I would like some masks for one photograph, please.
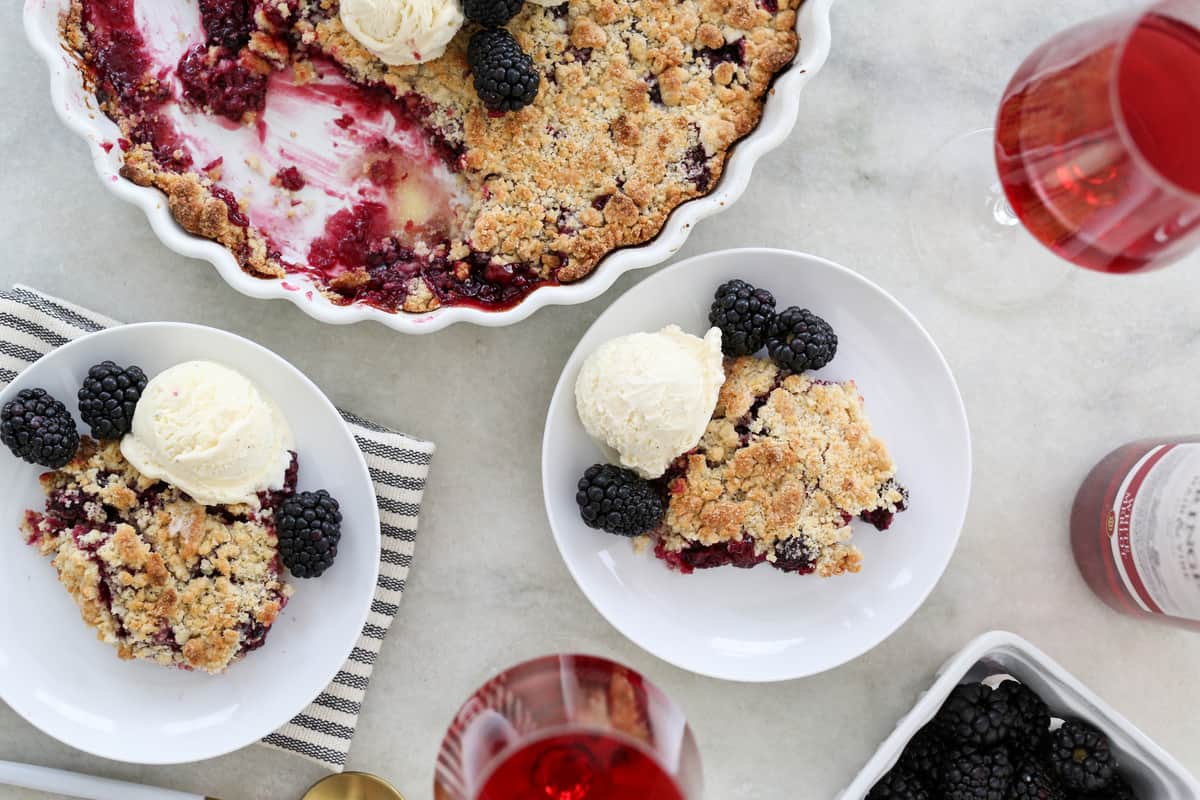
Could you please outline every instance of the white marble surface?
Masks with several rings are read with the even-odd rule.
[[[835,10],[833,58],[806,95],[799,125],[789,142],[760,164],[751,189],[734,209],[701,225],[679,257],[742,244],[810,250],[861,271],[897,294],[939,340],[962,385],[975,441],[975,491],[961,546],[940,586],[908,625],[870,654],[829,674],[779,685],[747,686],[714,682],[677,671],[634,648],[597,615],[573,584],[550,540],[540,498],[539,449],[544,410],[561,366],[594,316],[645,273],[629,275],[601,299],[583,307],[547,309],[518,327],[496,331],[459,327],[430,338],[405,338],[372,324],[343,330],[320,326],[288,304],[255,302],[230,291],[207,264],[176,257],[160,246],[137,211],[114,200],[94,178],[82,144],[60,125],[50,109],[44,70],[22,39],[19,3],[5,3],[0,30],[0,283],[26,282],[126,320],[177,319],[216,325],[258,339],[302,367],[340,405],[439,442],[416,559],[404,604],[372,682],[350,766],[386,775],[414,800],[429,797],[435,748],[454,709],[483,678],[517,659],[564,648],[618,657],[648,674],[685,705],[706,757],[710,799],[830,798],[846,785],[948,656],[977,634],[1000,626],[1023,634],[1052,654],[1194,771],[1200,772],[1200,719],[1194,708],[1200,636],[1120,618],[1094,599],[1075,572],[1065,535],[1069,504],[1083,474],[1109,447],[1142,436],[1200,431],[1195,375],[1200,257],[1150,276],[1118,280],[1075,271],[1055,296],[1004,315],[964,308],[927,285],[910,245],[904,208],[910,180],[920,163],[942,140],[988,123],[1007,78],[1035,43],[1099,10],[1131,7],[1131,0],[924,0],[843,0]],[[74,768],[237,800],[289,800],[323,774],[300,759],[254,747],[205,764],[147,769],[86,757],[50,740],[0,705],[0,758]],[[2,798],[32,795],[0,788]]]

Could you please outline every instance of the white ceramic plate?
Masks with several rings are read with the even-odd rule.
[[[245,339],[216,329],[176,323],[152,323],[114,328],[82,338],[57,349],[27,369],[0,396],[1,405],[21,389],[42,386],[74,412],[79,383],[91,365],[107,359],[142,366],[150,377],[179,362],[213,358],[246,374],[279,403],[293,429],[299,456],[301,489],[327,488],[341,502],[345,522],[338,560],[322,578],[306,581],[290,579],[296,591],[270,632],[266,645],[217,676],[118,660],[115,648],[99,642],[56,577],[50,562],[24,543],[17,529],[24,508],[42,509],[44,498],[37,481],[39,470],[0,448],[0,624],[0,698],[42,731],[78,749],[119,761],[160,764],[193,761],[221,755],[257,741],[295,716],[329,684],[353,647],[369,612],[377,576],[380,541],[378,510],[366,465],[341,417],[319,388],[282,358]]]
[[[117,176],[121,161],[118,147],[107,153],[102,145],[117,139],[117,127],[98,110],[83,87],[80,72],[59,41],[58,19],[71,0],[24,0],[24,22],[28,39],[49,66],[53,106],[65,124],[88,142],[95,168],[104,184],[120,198],[141,208],[161,241],[172,250],[186,256],[209,261],[233,288],[251,297],[289,300],[318,320],[339,325],[372,319],[404,333],[430,333],[461,321],[487,326],[505,326],[521,321],[543,306],[577,304],[592,300],[609,288],[625,272],[662,263],[680,249],[696,223],[725,209],[739,198],[746,188],[755,162],[788,138],[798,116],[801,91],[825,64],[831,48],[830,10],[835,0],[806,0],[798,15],[799,52],[791,68],[775,80],[759,126],[733,149],[718,184],[708,196],[687,202],[674,212],[657,238],[643,245],[619,250],[609,255],[587,279],[574,284],[538,289],[512,310],[492,312],[466,307],[443,308],[429,314],[391,314],[363,305],[337,306],[313,290],[307,280],[295,274],[284,280],[261,280],[245,274],[228,251],[213,242],[188,234],[173,219],[159,190],[140,187]],[[195,0],[170,0],[194,7]]]
[[[716,678],[746,681],[776,681],[806,676],[841,665],[879,644],[915,612],[939,580],[955,548],[967,507],[972,469],[966,412],[950,370],[932,340],[912,315],[882,289],[849,270],[814,256],[779,250],[745,249],[706,254],[674,265],[639,284],[612,305],[584,336],[563,371],[549,410],[543,446],[543,481],[546,505],[555,540],[572,575],[599,612],[639,646],[681,668]],[[694,334],[704,333],[715,287],[736,276],[774,292],[780,307],[802,304],[827,319],[839,335],[840,349],[834,361],[817,375],[833,380],[856,379],[876,433],[884,439],[899,467],[898,478],[911,491],[911,505],[885,534],[856,520],[854,541],[865,554],[862,573],[827,579],[781,573],[769,568],[700,570],[689,576],[671,572],[649,552],[637,554],[627,540],[588,529],[579,518],[574,484],[588,466],[604,459],[577,419],[573,388],[582,361],[606,340],[635,331],[654,331],[671,322]]]

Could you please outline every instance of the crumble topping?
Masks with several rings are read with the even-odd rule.
[[[443,58],[414,67],[387,67],[351,37],[335,14],[312,27],[312,43],[345,67],[358,81],[386,84],[398,97],[415,91],[438,106],[432,121],[465,145],[466,171],[480,182],[468,242],[478,250],[497,253],[503,261],[543,262],[545,276],[568,282],[584,277],[609,250],[653,238],[677,204],[708,191],[720,175],[727,148],[756,126],[771,78],[791,61],[797,50],[795,2],[774,13],[747,0],[574,0],[563,6],[565,17],[529,2],[508,27],[545,77],[537,100],[524,110],[498,117],[490,117],[471,90],[466,54],[467,34],[458,35]],[[307,0],[308,6],[332,4]]]
[[[540,94],[528,108],[501,116],[490,116],[475,94],[466,54],[471,24],[455,37],[442,58],[416,65],[389,67],[364,48],[341,24],[337,0],[255,0],[252,26],[235,53],[222,48],[194,51],[195,75],[185,74],[192,100],[173,96],[172,65],[148,62],[134,87],[127,80],[104,83],[112,47],[86,19],[85,9],[101,0],[74,0],[64,23],[64,38],[90,74],[101,108],[122,127],[126,179],[164,191],[170,211],[186,230],[225,245],[249,274],[277,279],[291,272],[309,273],[335,303],[363,302],[391,311],[426,312],[442,305],[467,303],[492,308],[510,307],[539,286],[584,279],[610,251],[653,239],[677,205],[709,192],[721,175],[729,148],[758,124],[771,80],[797,53],[796,12],[802,0],[574,0],[549,9],[529,2],[508,27],[542,75]],[[155,104],[184,101],[192,113],[222,115],[249,126],[261,123],[254,106],[270,72],[292,67],[298,85],[331,61],[364,90],[386,93],[425,133],[462,186],[467,202],[435,237],[414,241],[405,230],[393,230],[391,239],[350,243],[365,252],[332,264],[288,263],[271,235],[224,185],[221,166],[195,164],[170,127],[159,124]],[[236,92],[206,94],[205,71]],[[365,229],[375,217],[358,207],[355,222]],[[284,208],[291,200],[285,186],[274,186]]]
[[[745,357],[726,361],[726,376],[714,416],[696,451],[682,458],[667,480],[668,507],[664,524],[657,535],[664,553],[682,553],[691,548],[752,542],[754,551],[744,553],[748,566],[763,560],[778,563],[782,553],[811,561],[811,570],[825,577],[861,570],[862,554],[852,543],[850,522],[855,516],[885,513],[889,516],[903,509],[907,496],[895,481],[896,467],[883,442],[872,434],[855,382],[831,383],[783,372],[767,359]]]
[[[29,543],[51,558],[62,582],[79,607],[84,622],[95,629],[100,640],[115,646],[121,659],[141,658],[164,665],[219,673],[248,651],[260,647],[292,590],[281,580],[274,528],[274,503],[256,512],[245,506],[200,506],[177,489],[139,474],[121,455],[118,442],[99,443],[85,436],[74,460],[63,469],[43,474],[40,480],[48,499],[44,513],[27,511],[21,529]]]

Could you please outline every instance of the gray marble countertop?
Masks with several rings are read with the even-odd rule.
[[[159,244],[139,211],[114,199],[95,178],[83,144],[60,124],[50,108],[45,70],[23,39],[19,3],[8,2],[0,15],[0,242],[0,283],[23,282],[128,321],[171,319],[215,325],[258,340],[305,370],[341,406],[439,443],[405,602],[372,681],[349,766],[382,774],[415,800],[429,797],[436,748],[455,708],[484,678],[518,659],[560,650],[590,651],[615,657],[646,673],[685,706],[702,745],[710,799],[829,798],[846,786],[947,657],[986,629],[1009,628],[1041,646],[1191,769],[1200,773],[1200,718],[1194,707],[1200,635],[1127,619],[1109,612],[1086,588],[1073,566],[1066,531],[1070,502],[1086,470],[1112,446],[1147,435],[1200,432],[1200,405],[1195,398],[1200,257],[1144,277],[1113,279],[1049,263],[1072,274],[1052,296],[1003,314],[965,307],[929,285],[911,246],[906,215],[909,186],[923,159],[950,136],[990,124],[1003,85],[1030,49],[1055,32],[1102,10],[1132,7],[1130,0],[927,0],[844,0],[834,10],[834,49],[829,65],[808,88],[795,134],[758,166],[751,188],[734,208],[701,224],[678,258],[732,246],[763,245],[806,250],[857,269],[896,294],[926,325],[956,371],[970,416],[976,463],[974,495],[961,545],[941,584],[913,619],[872,653],[826,675],[775,685],[725,684],[678,671],[635,648],[604,621],[576,588],[551,542],[540,495],[539,453],[544,413],[562,364],[596,315],[648,272],[632,273],[587,306],[545,309],[520,326],[496,330],[460,326],[429,338],[403,337],[371,323],[345,329],[321,326],[287,303],[253,301],[230,290],[208,264],[176,256]],[[210,762],[163,768],[137,767],[84,756],[41,734],[0,703],[0,758],[73,768],[236,800],[292,799],[324,772],[301,759],[255,746]],[[34,797],[0,787],[0,797]]]

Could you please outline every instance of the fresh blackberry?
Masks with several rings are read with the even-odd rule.
[[[325,490],[295,494],[282,501],[277,516],[277,532],[279,552],[283,563],[296,578],[315,578],[321,576],[333,563],[337,555],[341,532],[342,515],[337,501]]]
[[[520,12],[524,4],[524,0],[464,0],[463,5],[464,13],[467,18],[487,28],[499,28],[505,25]]]
[[[920,777],[903,766],[898,764],[877,783],[869,792],[866,800],[933,800],[933,796]]]
[[[1116,763],[1107,739],[1102,733],[1088,725],[1079,721],[1068,720],[1050,736],[1050,761],[1067,789],[1077,792],[1095,792],[1109,787],[1116,774]]]
[[[1124,779],[1117,775],[1105,789],[1092,793],[1077,793],[1071,796],[1071,800],[1139,800],[1138,796]]]
[[[722,330],[722,350],[726,355],[734,357],[753,355],[765,346],[769,327],[775,315],[776,300],[769,291],[757,288],[742,280],[734,279],[718,287],[709,315],[710,323]]]
[[[656,528],[661,522],[665,512],[663,500],[649,482],[630,470],[610,465],[597,464],[588,469],[578,483],[577,501],[583,520],[589,527],[628,537],[634,537]]]
[[[1016,771],[1011,790],[1011,800],[1068,800],[1066,793],[1052,768],[1033,757],[1026,759]]]
[[[771,358],[779,367],[798,373],[808,370],[817,370],[828,364],[836,355],[838,339],[832,328],[825,320],[806,309],[791,307],[779,313],[770,325],[766,341],[766,346]]]
[[[939,785],[945,800],[1008,800],[1014,776],[1014,769],[1007,752],[1001,748],[986,750],[966,747],[952,753],[947,762]]]
[[[951,746],[970,745],[977,747],[995,747],[1009,738],[1009,710],[1002,697],[998,697],[992,688],[982,683],[961,685],[955,688],[931,724],[941,737]]]
[[[15,398],[0,409],[0,440],[17,456],[27,462],[57,470],[70,462],[79,447],[80,439],[74,420],[63,404],[40,388],[21,390]]]
[[[472,35],[468,47],[468,60],[474,76],[474,84],[477,94],[490,111],[500,113],[518,110],[530,104],[536,98],[540,84],[540,76],[529,55],[524,52],[510,33],[504,29],[483,29]]]
[[[110,360],[91,367],[78,393],[79,412],[84,422],[90,427],[92,435],[99,439],[118,439],[130,432],[136,406],[147,384],[147,376],[137,365],[123,369]]]
[[[997,700],[1007,706],[1010,743],[1014,749],[1029,753],[1039,750],[1049,737],[1050,717],[1049,709],[1039,696],[1026,686],[1015,680],[1007,680],[996,687],[994,695]]]
[[[899,763],[922,778],[930,785],[937,785],[940,780],[946,759],[946,746],[931,726],[926,726],[913,737],[905,748]]]

